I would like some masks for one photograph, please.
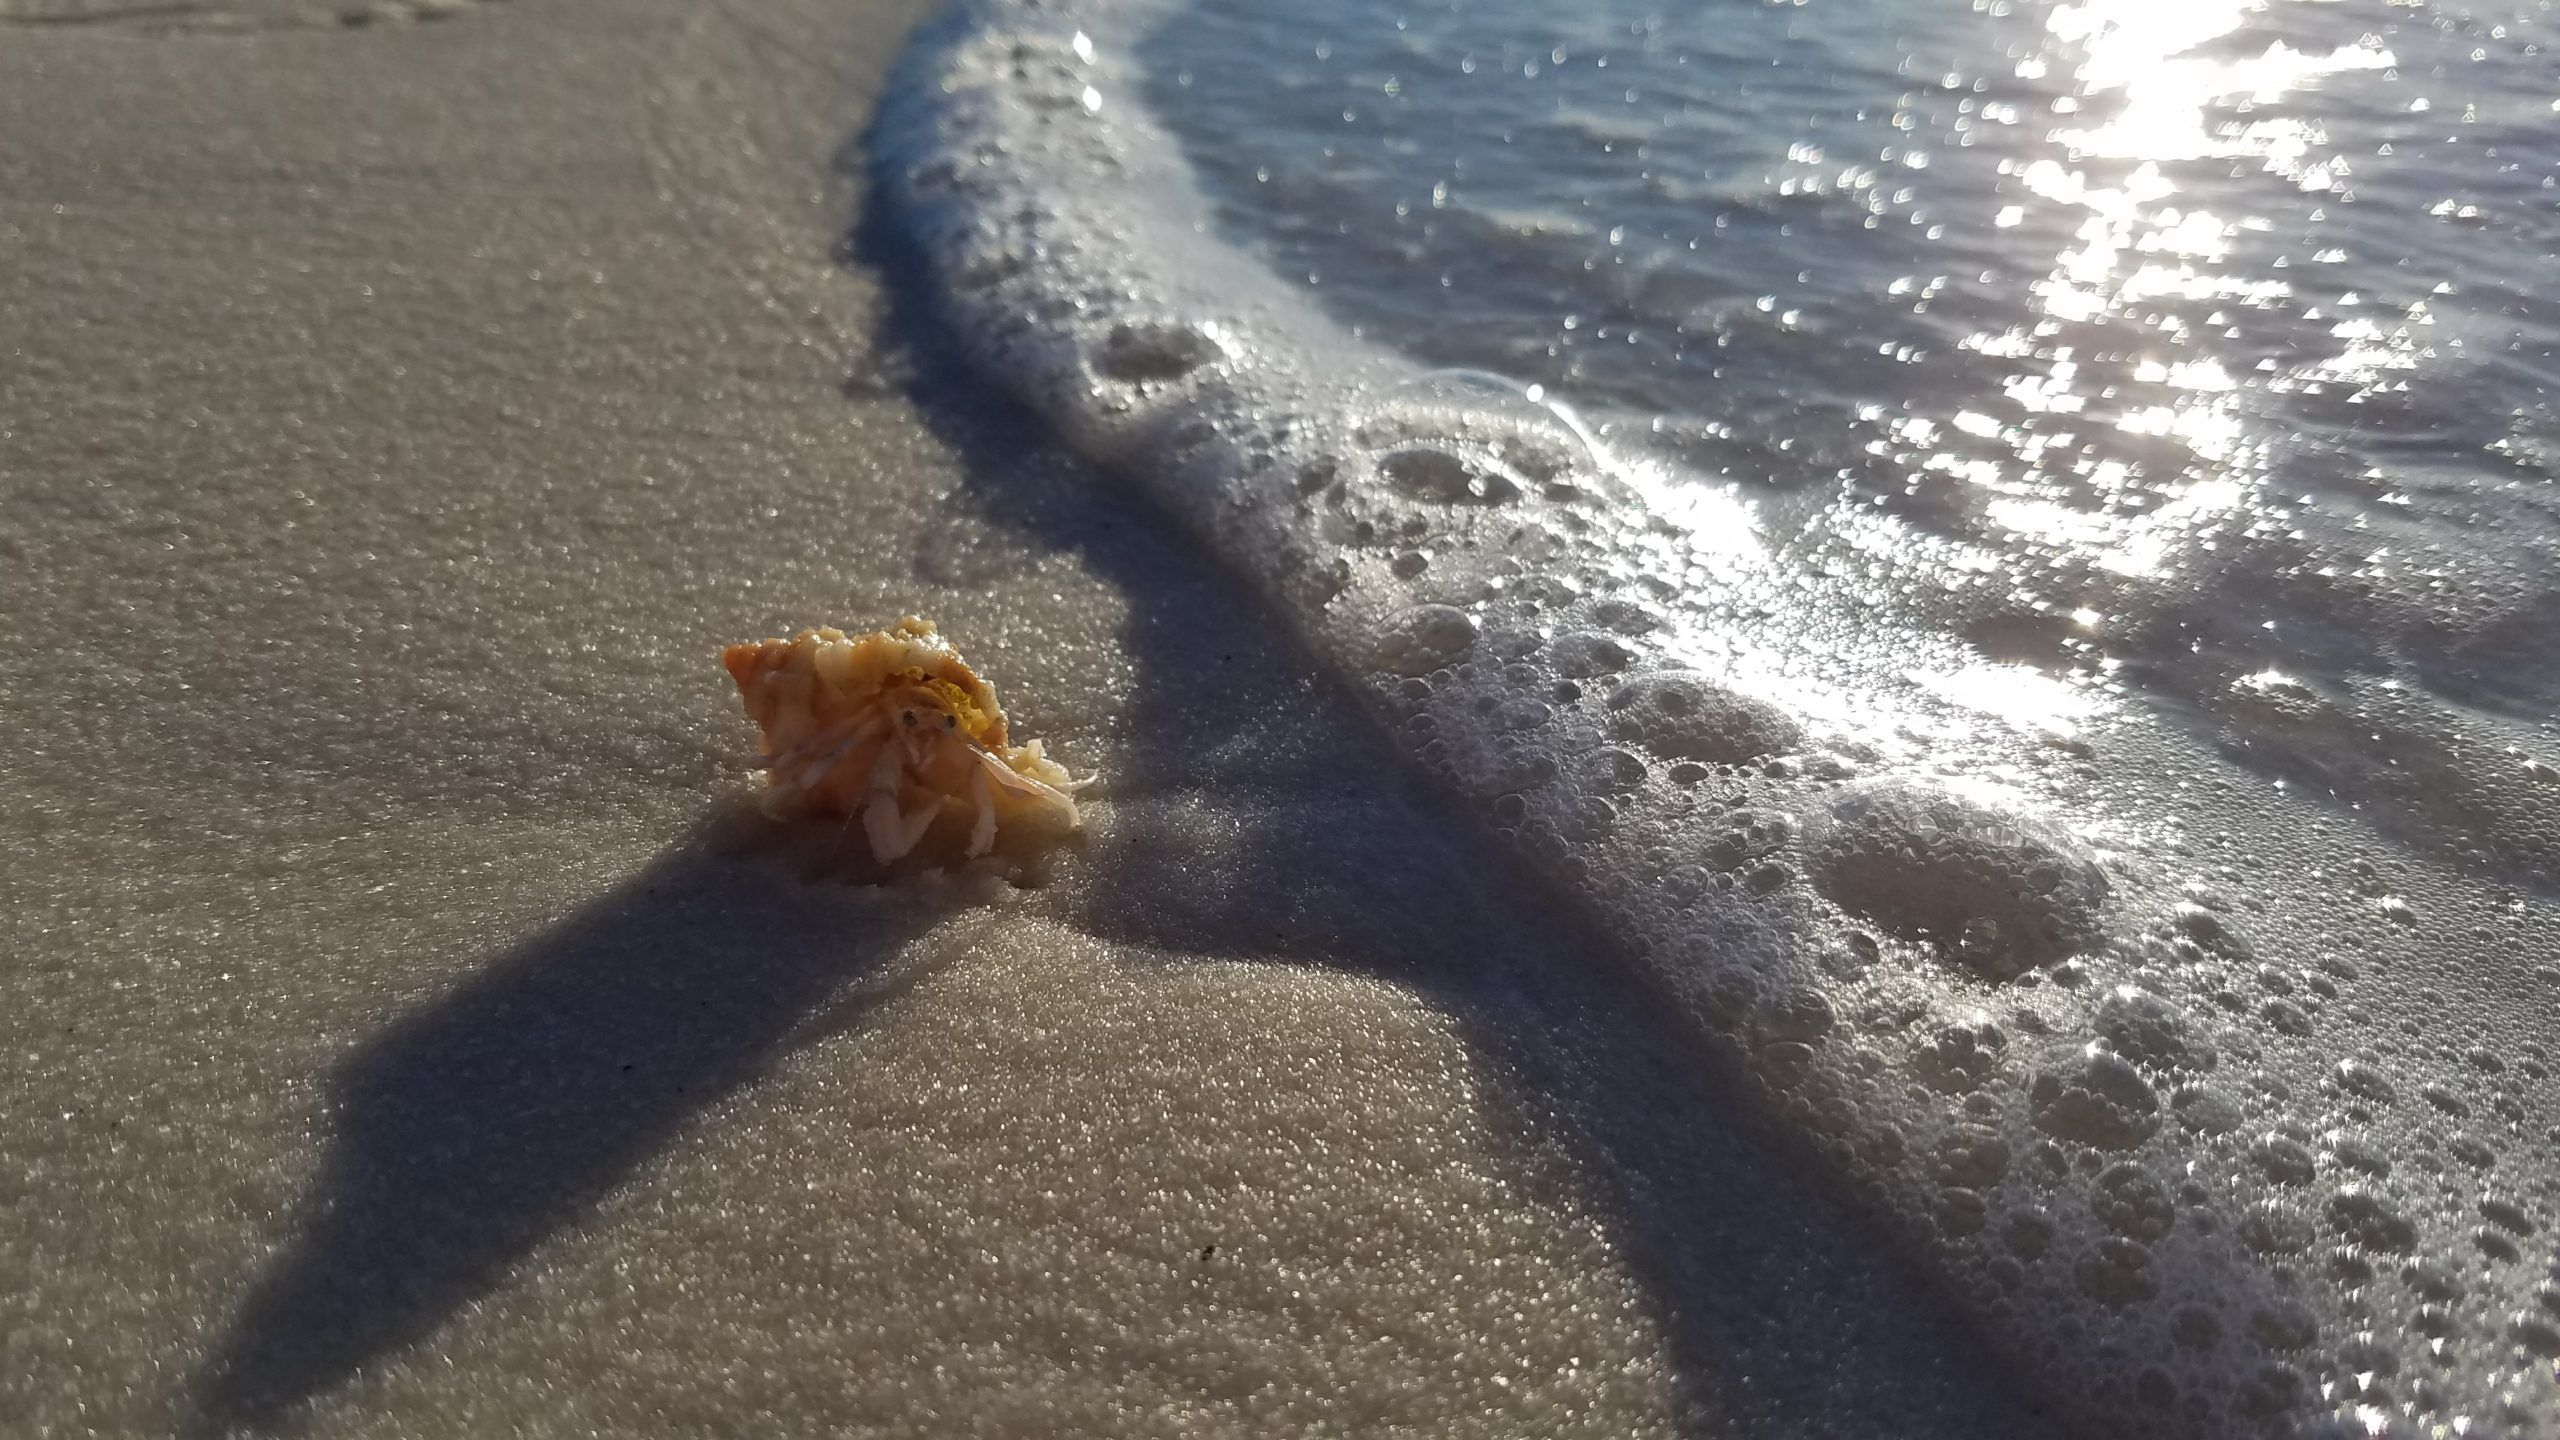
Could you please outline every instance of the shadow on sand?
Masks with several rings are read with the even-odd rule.
[[[287,1252],[253,1286],[193,1388],[189,1433],[205,1435],[286,1430],[303,1402],[338,1386],[375,1360],[426,1337],[533,1250],[615,1189],[707,1107],[753,1081],[800,1044],[847,1028],[922,977],[897,968],[904,942],[937,918],[930,903],[874,901],[847,887],[795,883],[791,869],[825,864],[833,837],[781,830],[743,813],[722,813],[625,886],[366,1043],[331,1079],[332,1140]]]
[[[857,235],[852,260],[887,273],[895,300],[877,349],[914,367],[904,386],[930,426],[969,463],[969,501],[1033,550],[1070,550],[1129,598],[1122,645],[1137,678],[1107,824],[1063,894],[1086,930],[1174,954],[1286,959],[1371,974],[1422,993],[1466,1028],[1503,1127],[1533,1166],[1562,1155],[1565,1179],[1606,1217],[1659,1317],[1698,1433],[2052,1434],[2032,1392],[1975,1346],[1921,1278],[1881,1249],[1871,1224],[1804,1176],[1782,1139],[1752,1130],[1680,1029],[1588,935],[1556,920],[1505,858],[1437,796],[1412,785],[1347,700],[1320,682],[1241,592],[1119,487],[1060,457],[1042,433],[932,350],[914,264],[876,224]],[[286,1250],[241,1302],[191,1390],[191,1434],[269,1433],[294,1428],[310,1402],[435,1331],[624,1182],[717,1101],[753,1083],[796,1047],[857,1025],[911,983],[909,942],[944,914],[932,901],[801,883],[771,850],[823,870],[823,845],[727,815],[624,887],[365,1044],[332,1080],[332,1139]],[[1218,816],[1222,844],[1204,850],[1202,829],[1149,797],[1195,796]],[[916,556],[945,583],[969,584],[967,558]]]
[[[1062,455],[1036,419],[1004,399],[945,345],[929,277],[875,195],[843,258],[886,279],[890,303],[872,350],[903,369],[907,396],[945,445],[966,458],[964,499],[1031,548],[1071,551],[1131,605],[1119,641],[1135,677],[1126,744],[1107,788],[1113,801],[1190,791],[1235,821],[1207,854],[1198,829],[1125,808],[1096,840],[1079,923],[1094,933],[1175,953],[1286,960],[1365,973],[1415,989],[1460,1022],[1526,1164],[1563,1151],[1577,1187],[1608,1217],[1670,1340],[1694,1434],[2060,1435],[2035,1387],[1997,1362],[1924,1276],[1892,1254],[1874,1221],[1826,1190],[1785,1137],[1754,1126],[1690,1035],[1588,928],[1575,928],[1460,806],[1396,764],[1384,736],[1232,579],[1196,557],[1182,534],[1124,485]],[[849,147],[842,160],[858,175],[864,153]]]

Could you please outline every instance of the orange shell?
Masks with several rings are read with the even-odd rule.
[[[885,865],[916,855],[930,862],[987,853],[1001,824],[1028,819],[1071,830],[1078,820],[1067,772],[1046,758],[1037,742],[1013,746],[997,696],[927,621],[907,616],[891,629],[853,637],[833,628],[807,629],[792,637],[728,646],[721,659],[758,726],[771,787],[764,802],[769,814],[861,817],[875,858]]]

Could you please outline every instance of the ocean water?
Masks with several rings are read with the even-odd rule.
[[[2484,869],[2549,883],[2560,874],[2541,795],[2513,785],[2560,710],[2560,496],[2552,394],[2560,364],[2560,23],[2545,4],[2264,3],[2260,0],[1867,3],[1268,5],[1206,0],[1168,20],[1144,46],[1145,93],[1206,182],[1222,229],[1353,329],[1433,364],[1498,371],[1574,405],[1613,441],[1732,496],[1805,567],[1889,568],[1884,602],[1965,635],[1984,655],[2099,693],[2129,691],[2210,711],[2274,777],[2380,811],[2395,835],[2483,855]],[[2335,723],[2264,716],[2329,705]],[[2517,757],[2469,769],[2446,750]]]
[[[2092,1434],[2540,1434],[2560,1412],[2560,1118],[2549,1038],[2560,1022],[2560,787],[2549,301],[2560,131],[2543,8],[2367,3],[1858,3],[1425,7],[979,0],[918,42],[872,140],[887,197],[983,377],[1021,397],[1247,581],[1449,799],[1449,823],[1492,830],[1609,962],[1633,968],[1805,1156],[1936,1274],[1951,1305]]]

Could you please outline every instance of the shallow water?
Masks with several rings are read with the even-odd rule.
[[[1253,17],[1082,0],[977,0],[911,55],[874,138],[891,202],[973,363],[1157,502],[1368,705],[1391,743],[1650,989],[1723,1072],[2089,1434],[2534,1433],[2560,1397],[2560,1168],[2549,1034],[2560,1025],[2560,958],[2545,914],[2557,863],[2536,313],[2540,175],[2491,156],[2443,218],[2400,202],[2465,171],[2374,162],[2524,133],[2535,41],[2514,25],[2459,52],[2506,79],[2443,139],[2398,87],[2470,24],[2422,12],[1843,8],[1728,9],[1687,36],[1633,13],[1575,24],[1496,14]],[[2320,106],[2377,85],[2392,152]]]
[[[1229,233],[1359,333],[1435,364],[1497,371],[1583,409],[1618,444],[1659,455],[1692,484],[1727,488],[1802,568],[1888,571],[1878,601],[1956,625],[1991,662],[2027,662],[2085,695],[2009,680],[1980,691],[1990,707],[2070,715],[2123,684],[2201,704],[2281,779],[2389,811],[2389,825],[2480,856],[2490,870],[2552,880],[2549,833],[2495,793],[2525,778],[2522,754],[2482,777],[2449,777],[2441,749],[2548,745],[2560,689],[2560,603],[2548,567],[2560,523],[2551,387],[2560,376],[2560,167],[2549,6],[2538,3],[1857,3],[1545,6],[1511,3],[1257,5],[1204,0],[1157,30],[1144,50],[1147,99],[1184,143]],[[2328,703],[2363,712],[2356,723],[2264,724],[2254,711]],[[2425,771],[2456,793],[2428,793],[2397,771]]]

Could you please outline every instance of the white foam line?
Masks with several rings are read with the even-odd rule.
[[[886,192],[975,360],[1085,452],[1120,470],[1236,571],[1366,700],[1394,739],[1590,917],[1692,1023],[1724,1066],[1930,1265],[1968,1312],[2094,1433],[2228,1435],[2494,1419],[2515,1406],[2560,1413],[2548,1365],[2517,1364],[2534,1265],[2476,1272],[2467,1189],[2341,1177],[2311,1149],[2365,1126],[2390,1150],[2427,1131],[2356,1015],[2396,994],[2369,957],[2403,955],[2416,975],[2449,962],[2444,938],[2238,871],[2191,894],[2197,827],[2241,827],[2295,874],[2345,876],[2350,845],[2279,802],[2185,791],[2229,785],[2213,755],[2128,725],[2100,751],[2050,726],[2004,726],[1935,694],[1970,658],[1950,642],[1882,635],[1851,600],[1775,566],[1740,520],[1611,453],[1575,415],[1505,382],[1436,374],[1342,334],[1299,292],[1217,238],[1214,213],[1173,142],[1141,108],[1129,48],[1163,12],[1155,6],[977,0],[934,25],[905,60],[873,137]],[[2540,1050],[2504,1048],[2502,1103],[2553,1111]],[[2425,1304],[2448,1317],[2433,1349],[2378,1340]],[[2548,1236],[2552,1194],[2545,1164],[2530,1201]]]

